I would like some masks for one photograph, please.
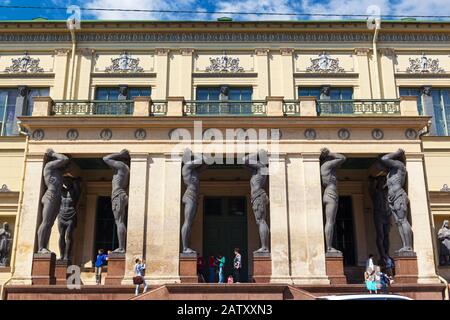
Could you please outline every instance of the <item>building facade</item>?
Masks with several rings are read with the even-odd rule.
[[[201,172],[198,206],[192,228],[191,247],[205,258],[222,252],[230,260],[234,246],[241,248],[244,261],[243,280],[248,281],[255,277],[253,252],[261,246],[250,194],[250,172],[237,162],[240,152],[238,143],[233,140],[240,132],[248,134],[244,144],[248,153],[262,148],[269,152],[267,167],[277,173],[268,175],[265,190],[269,198],[267,221],[270,228],[270,282],[302,286],[326,286],[331,283],[325,253],[320,154],[322,147],[344,155],[348,160],[337,170],[339,203],[333,244],[343,252],[343,261],[347,282],[359,283],[368,254],[377,255],[372,199],[369,189],[369,177],[380,174],[379,158],[400,148],[405,151],[408,176],[405,188],[409,197],[409,219],[413,232],[413,248],[417,258],[417,283],[426,286],[440,285],[450,274],[437,234],[444,221],[450,219],[450,97],[450,24],[441,22],[384,21],[377,33],[361,21],[317,22],[117,22],[87,21],[71,33],[64,22],[36,20],[24,22],[2,22],[0,30],[0,113],[2,120],[0,143],[0,216],[9,224],[12,236],[9,258],[0,275],[5,286],[28,286],[32,284],[33,255],[36,251],[36,233],[41,221],[41,198],[46,189],[42,176],[47,148],[70,156],[71,164],[67,172],[82,179],[82,192],[77,212],[78,220],[73,243],[72,264],[80,266],[83,285],[95,284],[93,265],[97,249],[116,249],[117,234],[111,209],[111,171],[102,160],[103,156],[126,149],[130,152],[130,171],[125,268],[122,284],[131,284],[135,257],[144,257],[148,265],[146,278],[154,285],[182,282],[180,230],[184,220],[182,165],[182,151],[187,147],[200,154],[223,154],[232,161],[216,162]],[[396,226],[392,220],[389,238],[391,255],[402,246]],[[54,223],[49,249],[58,254],[58,227]],[[225,138],[232,131],[232,140]]]

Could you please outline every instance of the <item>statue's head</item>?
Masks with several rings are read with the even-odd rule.
[[[448,220],[444,220],[443,222],[443,226],[441,227],[445,228],[449,228],[449,221]]]
[[[402,149],[398,149],[399,153],[398,160],[404,163],[405,165],[406,163],[406,158],[405,151]]]
[[[328,156],[330,152],[331,151],[327,148],[323,148],[319,151],[321,151],[320,157],[319,158],[321,162],[325,161]]]
[[[54,153],[54,150],[50,148],[48,150],[47,148],[45,155],[48,157],[52,158]]]
[[[8,222],[4,222],[3,225],[3,229],[5,230],[9,230],[9,223]]]
[[[220,94],[225,95],[223,96],[228,96],[229,94],[229,87],[224,85],[223,84],[220,88]]]
[[[72,187],[73,183],[73,177],[69,174],[63,176],[63,184],[68,188],[66,189],[70,189]]]

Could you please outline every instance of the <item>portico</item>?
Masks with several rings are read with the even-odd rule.
[[[353,251],[350,265],[362,267],[368,253],[376,253],[370,200],[367,189],[367,178],[379,156],[402,146],[407,154],[408,188],[411,205],[411,221],[419,268],[419,283],[437,283],[433,258],[427,253],[432,243],[423,226],[430,225],[427,197],[417,187],[423,185],[423,164],[419,140],[405,137],[405,130],[421,130],[427,120],[420,117],[397,117],[394,124],[391,118],[375,117],[345,118],[346,128],[351,134],[350,140],[340,138],[337,134],[344,119],[338,117],[290,118],[256,117],[251,121],[258,128],[280,129],[281,140],[247,141],[249,145],[258,143],[266,146],[270,156],[268,165],[276,174],[269,176],[266,188],[270,201],[268,218],[272,267],[270,282],[300,285],[323,285],[329,283],[325,262],[319,155],[320,149],[325,146],[346,155],[348,163],[338,171],[339,196],[350,198],[351,205],[341,209],[349,211]],[[83,193],[79,210],[80,223],[76,232],[73,263],[84,267],[81,280],[86,284],[94,282],[91,270],[96,236],[99,198],[111,196],[111,172],[100,164],[102,156],[126,148],[131,152],[127,227],[126,264],[122,284],[131,284],[135,257],[143,257],[148,263],[147,279],[152,284],[180,283],[179,263],[180,243],[180,229],[183,222],[183,210],[181,198],[185,188],[181,179],[181,147],[168,138],[173,129],[193,130],[193,118],[120,117],[120,123],[116,118],[59,116],[57,123],[47,116],[34,116],[21,119],[23,126],[32,133],[41,128],[46,128],[43,140],[30,139],[25,182],[25,200],[28,205],[23,207],[23,213],[27,218],[20,227],[18,241],[29,244],[17,256],[16,263],[25,267],[16,269],[12,284],[30,284],[32,255],[36,244],[32,235],[36,232],[40,215],[39,203],[43,188],[41,177],[45,150],[50,146],[71,157],[73,164],[70,170],[83,179]],[[247,249],[244,255],[249,280],[252,276],[253,251],[259,247],[259,239],[250,202],[249,172],[239,165],[218,164],[206,169],[200,176],[200,199],[192,231],[192,246],[201,255],[209,254],[212,249],[205,241],[211,239],[204,227],[211,228],[207,217],[213,209],[207,207],[208,199],[239,198],[243,200],[246,215],[245,238],[240,237],[240,247]],[[248,125],[245,118],[233,116],[233,123],[216,118],[201,118],[204,129],[213,128],[220,130],[244,128]],[[77,143],[65,138],[65,128],[76,127],[79,133]],[[373,125],[384,131],[385,140],[375,141],[371,135]],[[392,252],[399,247],[398,235],[393,227],[391,248]],[[57,229],[53,228],[51,250],[57,253]],[[146,130],[146,139],[140,140],[133,137],[137,129]],[[306,139],[304,131],[315,127],[316,139]],[[99,135],[107,127],[112,133],[112,139],[104,140]],[[203,152],[204,148],[196,141],[192,146],[193,152]],[[230,152],[230,147],[224,145],[222,152]],[[221,220],[216,220],[220,229]]]

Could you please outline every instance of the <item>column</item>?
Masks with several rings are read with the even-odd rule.
[[[395,64],[394,66],[395,58],[395,50],[392,48],[386,48],[380,49],[381,57],[380,55],[381,72],[380,76],[382,80],[382,98],[387,99],[397,99],[397,92],[396,88],[397,88],[395,80]]]
[[[155,51],[155,64],[156,80],[156,84],[155,88],[152,88],[152,100],[165,100],[168,94],[168,86],[169,64],[169,49],[156,48]]]
[[[320,168],[320,163],[319,159],[320,153],[302,153],[303,165],[303,170],[302,179],[304,203],[303,210],[305,211],[306,221],[305,227],[307,232],[307,269],[303,271],[305,276],[304,282],[312,284],[329,284],[329,282],[326,271],[325,258],[324,227],[322,203],[322,194]]]
[[[440,282],[436,274],[433,245],[431,221],[431,213],[429,209],[428,196],[424,171],[423,153],[415,153],[413,154],[406,154],[407,161],[406,165],[408,174],[407,179],[408,183],[407,188],[410,204],[410,210],[411,224],[413,232],[413,250],[417,253],[418,275],[418,283],[438,283]]]
[[[87,100],[91,99],[90,91],[91,87],[91,80],[92,64],[94,60],[95,49],[86,48],[81,50],[80,65],[78,77],[78,85],[76,89],[76,93],[75,97],[79,100]]]
[[[294,61],[293,59],[294,49],[290,48],[280,48],[281,58],[281,63],[283,72],[282,75],[282,96],[287,100],[291,100],[295,98],[294,74]]]
[[[268,59],[269,49],[265,48],[256,48],[255,51],[255,60],[256,70],[258,74],[257,83],[257,96],[255,96],[255,100],[261,100],[266,99],[267,96],[270,96],[269,77],[269,61]]]
[[[371,50],[367,48],[357,48],[355,50],[358,68],[359,80],[360,96],[354,98],[364,99],[379,98],[372,94],[371,81],[371,76],[370,71],[368,54]]]
[[[168,154],[153,154],[149,162],[148,183],[148,192],[146,254],[147,266],[147,274],[146,278],[150,283],[157,284],[180,282],[179,271],[180,239],[181,192],[181,156]]]
[[[65,93],[67,89],[68,65],[68,53],[71,51],[68,49],[55,49],[54,65],[53,70],[54,68],[55,77],[54,82],[55,86],[52,91],[52,98],[56,100],[62,100],[66,98]],[[89,73],[90,75],[90,68]]]
[[[122,284],[132,284],[132,279],[134,275],[134,269],[135,259],[144,257],[145,230],[146,226],[147,198],[147,190],[148,178],[147,174],[148,168],[148,153],[131,153],[129,189],[129,198],[127,220],[127,237],[126,248],[125,275]]]
[[[429,129],[430,133],[430,135],[437,135],[437,126],[435,114],[434,110],[433,99],[431,95],[431,91],[432,87],[430,86],[426,86],[422,87],[422,92],[421,97],[417,98],[422,100],[422,114],[426,116],[430,116],[433,118],[430,120],[432,124]]]
[[[300,154],[289,154],[287,166],[288,190],[289,220],[290,244],[290,266],[292,278],[294,284],[302,284],[309,283],[307,274],[308,266],[308,236],[306,226],[306,211],[304,207],[305,200],[303,172],[304,173],[303,162]]]
[[[194,49],[188,48],[183,48],[179,50],[181,54],[179,67],[178,71],[179,91],[179,95],[185,98],[185,100],[192,100],[192,79],[193,59],[193,55]]]
[[[18,285],[31,285],[31,279],[33,255],[35,251],[35,242],[39,216],[41,195],[43,187],[42,174],[44,163],[44,156],[41,154],[29,154],[26,159],[25,170],[25,178],[23,188],[23,203],[19,213],[20,217],[20,223],[17,230],[18,234],[16,240],[19,244],[14,261],[14,272],[12,276],[11,284]]]
[[[288,283],[292,283],[289,267],[289,235],[288,220],[287,197],[286,157],[286,154],[271,154],[269,158],[269,186],[270,208],[270,228],[271,248],[272,274],[270,282]]]

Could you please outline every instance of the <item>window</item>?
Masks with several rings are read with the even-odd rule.
[[[31,116],[33,111],[33,98],[37,96],[49,96],[49,88],[28,88],[24,99],[16,99],[19,97],[18,88],[9,88],[5,89],[0,89],[0,134],[3,136],[9,136],[18,134],[16,121],[16,117],[24,115]]]
[[[446,136],[450,135],[450,88],[431,88],[431,96],[432,98],[434,115],[433,124],[436,130],[436,134],[440,136]],[[416,96],[418,103],[418,111],[420,115],[424,114],[424,108],[422,98],[422,90],[419,88],[400,88],[400,96]]]
[[[97,103],[95,113],[98,114],[132,114],[132,104],[125,104]],[[119,87],[99,87],[96,91],[95,100],[104,101],[119,101],[120,92]],[[128,87],[127,90],[127,95],[124,100],[132,100],[136,97],[141,96],[151,96],[151,87]]]
[[[353,88],[349,87],[331,87],[330,90],[329,94],[330,100],[349,100],[353,99]],[[299,97],[304,96],[312,96],[316,97],[317,100],[320,100],[322,87],[302,87],[304,88],[299,88]]]
[[[8,136],[13,135],[15,123],[15,117],[16,99],[18,95],[18,89],[4,89],[0,91],[0,99],[1,133],[2,136]]]
[[[326,110],[326,113],[339,114],[353,114],[353,104],[350,102],[337,102],[327,103],[321,93],[322,89],[321,87],[304,87],[298,89],[299,97],[306,96],[311,96],[315,97],[318,102],[318,114]],[[353,88],[349,87],[330,87],[329,94],[326,100],[353,100]]]
[[[197,107],[196,114],[221,114],[225,113],[234,114],[251,114],[252,87],[228,87],[228,96],[226,97],[229,102],[218,102],[220,98],[220,87],[198,87],[196,91],[196,100],[201,102],[197,103]],[[206,101],[211,101],[210,103]]]

